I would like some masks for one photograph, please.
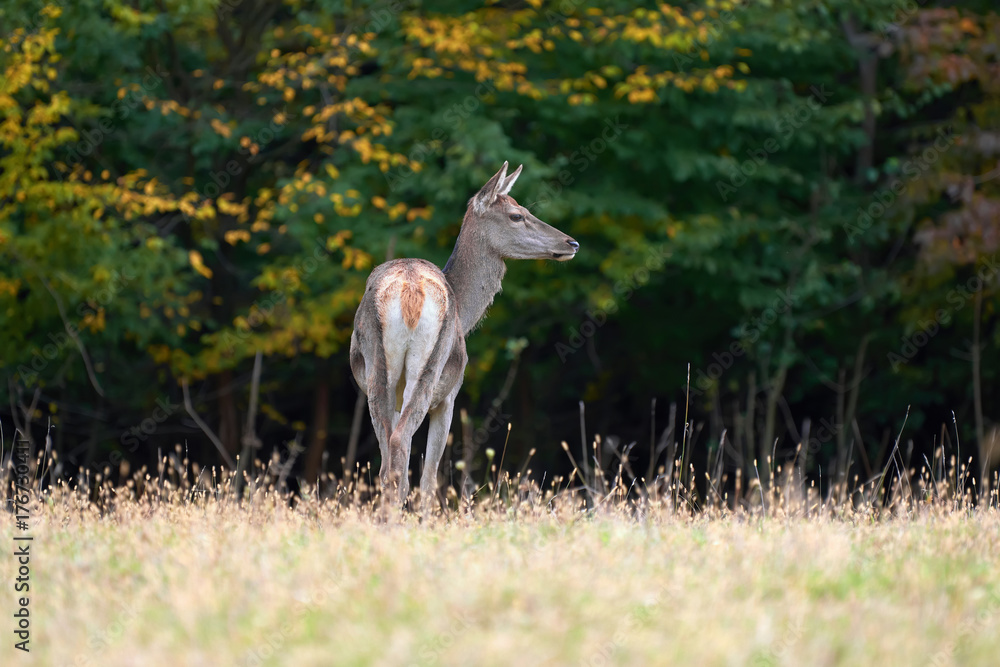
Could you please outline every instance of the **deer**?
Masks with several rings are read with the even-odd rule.
[[[453,251],[443,270],[428,260],[416,258],[395,259],[376,266],[369,277],[355,317],[350,346],[350,370],[366,399],[381,454],[380,479],[384,496],[392,500],[392,490],[401,506],[409,497],[408,473],[412,436],[429,415],[428,441],[419,489],[421,500],[437,498],[438,470],[450,431],[456,397],[463,382],[467,361],[466,338],[477,326],[501,289],[506,269],[505,260],[526,259],[572,260],[579,248],[579,242],[539,219],[508,194],[522,172],[523,164],[509,175],[507,161],[469,201]]]

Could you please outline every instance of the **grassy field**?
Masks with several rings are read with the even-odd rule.
[[[437,665],[583,664],[788,665],[996,665],[1000,659],[1000,514],[993,509],[955,510],[940,503],[918,505],[883,520],[854,511],[773,512],[769,517],[717,511],[688,516],[658,506],[626,513],[619,503],[586,513],[571,501],[520,505],[516,512],[456,511],[424,520],[410,513],[386,523],[365,504],[304,501],[291,508],[275,494],[258,493],[251,507],[182,492],[136,502],[104,495],[105,513],[76,493],[59,491],[31,504],[31,653],[16,651],[8,628],[0,655],[2,664],[119,665]],[[3,614],[11,627],[17,562],[8,556],[0,561],[5,589]],[[0,528],[6,546],[19,534],[11,517]]]

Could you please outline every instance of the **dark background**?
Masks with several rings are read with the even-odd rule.
[[[0,417],[9,443],[14,425],[57,453],[62,477],[108,467],[116,477],[180,446],[192,462],[218,465],[224,458],[182,404],[183,391],[230,458],[259,438],[255,456],[292,462],[293,477],[308,484],[324,471],[341,477],[343,456],[378,468],[378,447],[365,412],[356,431],[357,455],[348,455],[357,393],[346,360],[353,315],[370,269],[391,254],[446,262],[468,199],[506,160],[525,169],[512,195],[582,244],[572,263],[510,262],[503,292],[469,342],[470,363],[458,405],[468,412],[474,479],[485,476],[487,447],[501,451],[510,422],[505,468],[520,469],[534,447],[533,475],[567,470],[561,440],[580,458],[580,401],[586,406],[586,442],[601,434],[604,466],[618,465],[610,448],[628,446],[635,474],[647,474],[651,444],[677,414],[665,441],[679,440],[686,408],[692,425],[691,462],[702,471],[726,429],[725,471],[751,474],[754,459],[791,459],[802,442],[805,473],[820,482],[878,475],[908,414],[899,452],[911,468],[928,461],[974,458],[972,479],[1000,460],[990,449],[998,398],[997,247],[1000,236],[1000,22],[990,3],[833,0],[677,4],[500,2],[496,3],[194,1],[41,3],[18,0],[0,10],[2,89],[0,93],[0,371]],[[259,408],[247,428],[256,352],[261,351]]]

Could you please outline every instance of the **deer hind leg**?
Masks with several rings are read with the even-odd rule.
[[[387,366],[383,357],[381,365],[377,364],[368,378],[368,401],[371,418],[378,442],[381,456],[381,465],[379,475],[383,488],[388,488],[390,482],[391,466],[391,454],[390,441],[396,421],[395,410],[395,387],[402,369],[397,367]]]
[[[406,366],[406,374],[402,410],[394,427],[389,441],[390,459],[390,477],[393,483],[398,484],[399,500],[404,502],[409,492],[408,470],[413,436],[428,413],[433,398],[434,390],[440,374],[435,367],[440,345],[439,341],[430,355],[424,356],[414,349],[408,356]]]
[[[464,339],[458,337],[438,380],[437,393],[446,392],[437,405],[433,406],[429,413],[429,427],[426,458],[420,484],[421,500],[429,506],[437,496],[439,467],[445,449],[453,418],[454,404],[461,385],[467,360]]]
[[[426,509],[432,508],[437,497],[439,467],[445,449],[452,422],[455,399],[457,394],[457,388],[429,411],[429,426],[426,456],[420,484],[420,490],[421,502]]]

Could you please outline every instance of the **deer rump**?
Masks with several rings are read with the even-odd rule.
[[[452,356],[456,345],[464,347],[464,338],[459,330],[454,294],[444,275],[438,267],[428,261],[417,259],[398,259],[379,266],[369,278],[378,324],[374,330],[380,338],[384,359],[378,360],[367,376],[368,392],[382,392],[381,403],[392,408],[392,424],[385,431],[392,432],[405,412],[416,409],[424,412],[436,406],[452,389],[461,376],[442,377],[446,360]]]

